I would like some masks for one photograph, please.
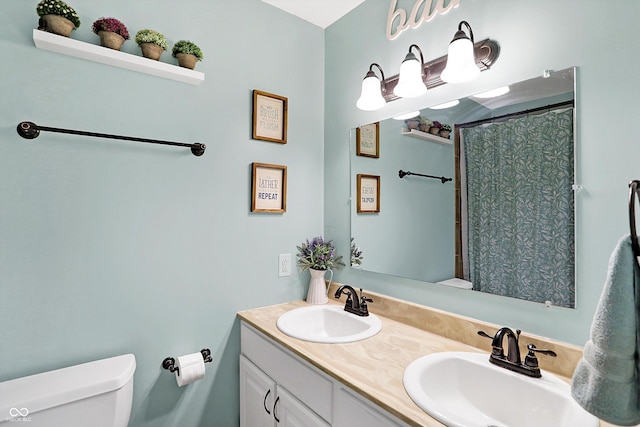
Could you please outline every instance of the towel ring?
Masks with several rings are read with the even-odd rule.
[[[640,203],[640,180],[634,180],[629,183],[630,190],[629,193],[629,213],[630,227],[631,241],[634,255],[639,266],[640,266],[640,260],[637,258],[640,257],[640,244],[637,232],[635,217],[635,198],[637,197]]]

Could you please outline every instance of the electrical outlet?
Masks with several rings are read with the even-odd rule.
[[[278,261],[278,277],[283,277],[292,275],[291,274],[291,254],[279,254]]]

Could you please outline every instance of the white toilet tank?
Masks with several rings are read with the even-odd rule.
[[[0,423],[9,426],[21,425],[32,427],[127,427],[130,417],[133,393],[133,376],[136,366],[135,355],[127,354],[91,362],[11,380],[0,383]]]

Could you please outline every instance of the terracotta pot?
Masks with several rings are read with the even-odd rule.
[[[39,29],[52,33],[60,35],[67,37],[70,37],[71,33],[75,27],[74,23],[70,20],[58,15],[49,14],[41,16],[39,23]]]
[[[100,38],[100,42],[101,46],[109,48],[116,50],[120,50],[121,47],[125,40],[122,36],[114,32],[104,31],[98,31],[98,35]]]
[[[440,130],[440,128],[435,127],[431,127],[429,130],[429,131],[431,134],[438,135],[438,134]]]
[[[164,50],[162,47],[154,43],[140,43],[141,50],[144,57],[155,60],[159,60]]]
[[[450,131],[441,130],[439,133],[440,136],[444,138],[449,138],[450,132]]]
[[[192,54],[177,53],[176,56],[179,66],[186,68],[192,69],[193,70],[198,60],[196,56]]]
[[[418,129],[420,124],[418,120],[410,119],[408,119],[404,121],[407,125],[408,129]]]

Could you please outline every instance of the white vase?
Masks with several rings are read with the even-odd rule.
[[[315,304],[315,305],[328,303],[328,299],[327,294],[328,287],[325,281],[325,275],[327,270],[319,270],[309,269],[311,277],[307,296],[306,301],[310,304]],[[333,273],[330,269],[331,274],[331,278],[328,285],[330,285]]]

